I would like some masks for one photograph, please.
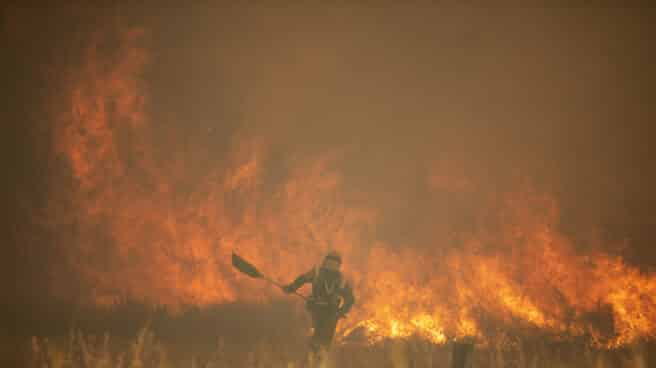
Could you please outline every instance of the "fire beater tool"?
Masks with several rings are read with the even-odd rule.
[[[258,279],[262,279],[282,289],[285,287],[278,282],[264,275],[253,265],[240,256],[233,252],[232,255],[232,265],[239,271],[245,274],[250,277]],[[304,295],[297,292],[294,292],[295,295],[307,301],[309,299]]]

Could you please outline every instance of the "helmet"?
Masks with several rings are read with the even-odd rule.
[[[342,262],[341,259],[341,255],[336,251],[331,251],[325,256],[323,261],[322,264],[322,268],[331,269],[329,270],[337,271],[339,270]]]

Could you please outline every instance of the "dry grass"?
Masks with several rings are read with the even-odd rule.
[[[385,341],[375,345],[355,344],[351,343],[338,345],[326,359],[318,364],[309,363],[301,347],[294,347],[282,341],[261,341],[248,348],[231,344],[222,338],[210,346],[193,348],[182,348],[160,342],[149,328],[143,327],[131,340],[123,341],[114,340],[107,334],[100,336],[85,334],[80,331],[71,332],[67,338],[52,339],[33,337],[29,343],[26,366],[32,368],[165,368],[179,367],[200,368],[298,368],[302,367],[325,368],[357,368],[362,367],[403,368],[453,367],[453,344],[437,346],[415,339]],[[645,345],[639,344],[629,349],[618,351],[601,351],[575,344],[551,344],[538,340],[497,348],[476,348],[469,353],[465,367],[514,368],[578,367],[583,368],[647,368]]]
[[[306,330],[310,322],[302,309],[298,314],[287,304],[268,304],[264,306],[226,305],[204,308],[188,308],[173,317],[166,311],[126,302],[107,310],[78,308],[72,314],[67,305],[45,304],[43,309],[25,308],[14,321],[15,329],[0,333],[0,368],[64,368],[162,368],[166,367],[203,368],[297,368],[308,367],[306,360]],[[571,341],[559,341],[553,336],[536,336],[535,331],[515,331],[515,333],[501,333],[495,338],[496,346],[466,345],[449,344],[437,346],[415,338],[400,340],[386,340],[373,345],[358,343],[362,335],[355,332],[347,342],[337,343],[323,368],[359,368],[364,367],[387,368],[451,368],[459,350],[469,351],[466,368],[639,368],[656,367],[656,341],[644,342],[619,350],[607,351],[590,348],[583,340]],[[519,338],[510,336],[535,336],[531,338]]]

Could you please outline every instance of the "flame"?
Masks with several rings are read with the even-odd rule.
[[[79,65],[68,67],[61,94],[51,97],[54,153],[62,162],[52,168],[49,209],[58,244],[66,249],[66,262],[85,282],[88,301],[109,306],[125,296],[174,308],[187,304],[204,305],[236,301],[264,302],[283,297],[279,292],[234,273],[229,263],[229,253],[236,249],[274,279],[289,280],[310,267],[329,249],[341,250],[357,296],[357,306],[340,328],[342,338],[361,327],[373,341],[417,335],[440,345],[451,339],[471,338],[488,342],[498,329],[537,331],[557,337],[590,337],[593,344],[615,348],[656,335],[656,278],[606,253],[577,254],[574,240],[559,230],[559,207],[555,197],[522,183],[502,193],[489,193],[460,166],[439,164],[426,176],[433,196],[451,196],[455,202],[472,194],[481,199],[470,227],[446,232],[443,224],[435,223],[436,234],[428,244],[392,244],[379,238],[376,231],[386,213],[349,188],[339,168],[343,153],[327,152],[284,162],[284,175],[274,180],[269,176],[273,160],[268,139],[254,134],[235,135],[227,156],[214,160],[211,168],[194,169],[182,150],[176,150],[175,133],[150,118],[144,72],[151,61],[147,51],[147,32],[138,28],[96,37],[113,39],[120,46],[103,54],[98,42],[90,43]],[[613,326],[609,334],[590,319],[608,305]],[[53,288],[63,294],[68,287],[55,278]]]

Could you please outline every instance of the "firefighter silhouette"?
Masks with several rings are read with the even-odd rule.
[[[312,292],[306,306],[312,317],[314,333],[310,341],[310,346],[313,352],[318,352],[321,348],[328,350],[332,342],[339,319],[345,317],[352,307],[355,301],[351,285],[346,280],[341,271],[341,257],[338,252],[332,251],[325,256],[321,265],[313,268],[309,271],[298,276],[294,281],[283,288],[286,293],[293,293],[305,284],[312,283]]]

